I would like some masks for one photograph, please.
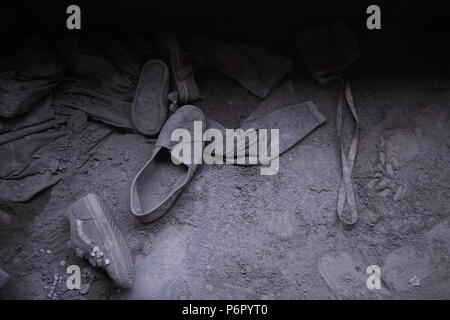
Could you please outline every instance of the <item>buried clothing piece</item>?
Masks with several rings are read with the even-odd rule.
[[[41,150],[52,143],[58,140],[63,134],[59,132],[49,131],[34,134],[0,145],[0,154],[2,154],[0,161],[0,201],[26,202],[39,192],[57,183],[62,177],[53,175],[50,171],[46,170],[45,166],[48,166],[48,162],[39,164],[39,159],[34,159],[33,156],[37,151]]]
[[[0,178],[7,179],[19,179],[27,175],[31,175],[39,172],[39,170],[31,172],[27,172],[33,159],[33,155],[39,150],[63,135],[62,133],[49,130],[44,132],[32,134],[10,142],[6,143],[0,145],[0,154],[2,155],[0,159]]]
[[[49,171],[45,171],[41,174],[37,174],[29,176],[19,179],[12,180],[8,180],[0,179],[0,201],[15,202],[26,202],[33,198],[37,194],[42,191],[56,184],[62,179],[62,175],[54,175]]]
[[[275,87],[285,74],[291,71],[293,64],[291,60],[280,55],[272,53],[263,48],[239,43],[226,42],[219,40],[215,40],[199,37],[191,37],[186,39],[185,43],[187,49],[191,51],[210,67],[235,80],[254,95],[262,99],[266,98]]]
[[[294,42],[313,78],[317,79],[321,83],[327,83],[331,81],[338,81],[341,85],[341,89],[337,105],[336,120],[337,132],[342,170],[341,182],[338,194],[337,205],[337,214],[342,223],[349,225],[353,225],[358,219],[358,215],[352,180],[352,173],[356,157],[359,138],[359,123],[353,99],[348,80],[343,76],[338,73],[352,64],[359,57],[359,48],[349,29],[341,23],[340,22],[301,32],[295,35]],[[355,132],[347,154],[344,149],[343,126],[343,107],[345,103],[347,105],[355,123]],[[344,210],[346,206],[347,205],[348,210]]]
[[[55,99],[56,105],[80,109],[95,119],[114,126],[127,129],[134,129],[131,119],[131,104],[139,75],[140,67],[138,61],[124,45],[116,39],[110,39],[100,38],[96,40],[95,45],[89,41],[84,41],[74,37],[65,37],[58,45],[59,51],[72,73],[58,90]]]
[[[73,85],[65,83],[56,91],[54,105],[60,107],[66,106],[80,110],[86,113],[91,118],[116,127],[130,130],[134,129],[131,116],[131,103],[115,97]]]
[[[139,172],[134,179],[131,187],[130,204],[132,214],[145,223],[154,221],[163,216],[175,201],[177,197],[190,180],[195,172],[201,160],[196,158],[196,156],[202,156],[203,145],[202,137],[205,126],[205,118],[203,114],[197,107],[190,105],[186,105],[177,110],[167,121],[161,130],[150,159]],[[180,146],[179,141],[172,141],[171,137],[176,129],[183,129],[192,137],[186,146],[186,149],[194,149],[189,158],[183,155],[183,159],[176,157],[176,152],[172,152],[175,146]],[[198,121],[202,123],[202,129],[198,132],[194,132],[194,121]],[[197,135],[201,141],[194,141]],[[179,164],[174,164],[174,160]]]
[[[245,164],[260,164],[260,160],[257,155],[251,152],[251,145],[262,142],[254,141],[252,142],[245,138],[251,129],[255,129],[257,134],[262,129],[270,130],[275,129],[279,129],[279,141],[278,141],[279,154],[270,154],[266,160],[272,159],[285,152],[308,135],[314,130],[325,122],[325,119],[312,101],[300,102],[293,86],[291,82],[287,82],[275,90],[268,98],[261,102],[255,111],[246,119],[241,124],[240,128],[246,131],[234,131],[238,141],[234,149],[227,153],[226,147],[218,148],[224,150],[223,154],[215,154],[216,157],[221,156],[225,160],[232,159],[237,156],[239,150],[245,149]],[[208,128],[219,129],[225,137],[225,128],[220,124],[212,120],[208,120]],[[268,146],[266,150],[271,150],[270,145],[277,142],[270,140],[270,134],[268,133],[266,142]],[[258,140],[264,137],[260,135]]]
[[[64,126],[31,135],[0,145],[0,151],[3,156],[0,159],[0,200],[18,202],[25,202],[41,191],[53,185],[63,178],[68,178],[86,164],[93,154],[94,148],[112,132],[112,128],[97,122],[89,122],[80,132],[76,132]]]
[[[43,103],[53,89],[62,80],[62,66],[54,53],[42,43],[33,39],[28,39],[17,49],[0,60],[0,117],[11,118],[22,115],[37,107]]]

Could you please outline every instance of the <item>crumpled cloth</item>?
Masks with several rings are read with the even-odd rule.
[[[93,151],[97,145],[113,132],[112,128],[100,123],[90,122],[80,133],[74,132],[65,126],[28,136],[0,146],[0,154],[4,155],[0,159],[0,201],[26,202],[38,193],[76,172],[79,168],[83,167],[93,154]]]
[[[292,60],[278,54],[272,53],[264,48],[245,44],[216,40],[195,36],[184,39],[184,46],[209,67],[217,70],[223,74],[237,81],[245,88],[254,95],[263,99],[267,97],[283,77],[292,70],[293,64]]]
[[[95,44],[89,40],[73,37],[65,37],[58,43],[58,50],[71,71],[63,83],[55,93],[55,106],[66,106],[81,110],[92,118],[117,127],[127,129],[134,129],[131,118],[131,105],[140,72],[140,62],[153,53],[150,45],[140,38],[132,38],[129,44],[125,44],[116,39],[112,39],[100,37],[95,40]],[[136,55],[132,53],[131,49],[136,50]]]

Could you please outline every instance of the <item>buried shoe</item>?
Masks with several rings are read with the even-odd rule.
[[[194,77],[194,68],[192,64],[185,61],[183,50],[177,39],[176,35],[172,32],[165,31],[160,33],[158,36],[158,48],[159,52],[171,69],[171,77],[172,89],[178,93],[177,102],[181,105],[194,101],[200,98],[200,92]]]
[[[135,127],[141,134],[150,136],[158,134],[167,117],[168,103],[169,79],[169,72],[167,67],[164,62],[155,59],[149,61],[143,66],[138,84],[132,105],[131,112],[132,120]]]
[[[68,244],[70,248],[74,249],[77,256],[86,258],[93,266],[104,268],[115,284],[120,287],[125,288],[131,288],[133,281],[133,266],[132,257],[125,240],[109,214],[105,211],[103,206],[96,195],[92,194],[88,194],[71,205],[67,210],[67,214],[70,224],[70,228],[71,232]]]
[[[171,137],[174,131],[178,129],[184,129],[188,131],[193,138],[191,143],[196,147],[203,149],[203,145],[202,138],[203,132],[194,132],[194,121],[198,121],[202,122],[202,130],[204,130],[206,121],[204,115],[197,107],[190,105],[186,105],[177,110],[167,121],[161,130],[150,159],[139,172],[134,179],[131,187],[130,204],[132,214],[145,223],[156,220],[162,216],[170,207],[174,202],[179,194],[190,180],[197,168],[199,162],[198,159],[193,159],[197,153],[193,151],[193,156],[188,159],[179,159],[171,153],[174,147],[179,141],[172,141]],[[179,164],[176,164],[171,160],[175,160]]]
[[[0,288],[3,288],[5,286],[8,281],[10,277],[9,274],[1,269],[0,270]]]

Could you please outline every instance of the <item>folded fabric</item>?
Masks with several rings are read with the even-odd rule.
[[[0,200],[3,201],[20,202],[24,202],[28,201],[32,198],[38,193],[54,185],[59,182],[63,177],[59,175],[53,175],[48,171],[46,171],[41,174],[37,174],[30,176],[28,176],[18,180],[6,180],[0,179]]]
[[[227,76],[239,82],[245,88],[254,95],[260,98],[264,98],[268,96],[285,74],[291,71],[293,64],[292,60],[277,54],[271,53],[264,48],[238,43],[228,42],[200,37],[188,37],[184,42],[187,50],[191,51],[205,62],[207,66],[215,69]]]
[[[117,127],[128,129],[134,129],[131,118],[131,106],[140,72],[140,65],[138,59],[127,47],[144,47],[144,40],[134,41],[133,45],[125,45],[117,39],[113,39],[101,37],[94,42],[76,37],[66,37],[58,43],[58,49],[71,72],[67,77],[55,96],[55,104],[59,106],[66,106],[82,110],[92,118]]]
[[[64,107],[65,106],[83,111],[91,118],[116,127],[126,129],[133,130],[134,128],[132,121],[131,110],[131,103],[123,100],[119,98],[74,85],[70,85],[69,83],[66,83],[56,90],[55,94],[54,105],[60,107]]]
[[[62,133],[58,132],[47,131],[39,133],[32,134],[5,144],[0,145],[0,154],[2,155],[0,158],[0,178],[14,179],[20,178],[22,173],[29,166],[33,159],[32,157],[35,152],[42,148],[63,135]]]
[[[0,145],[17,140],[24,137],[53,128],[56,126],[56,121],[51,120],[46,122],[32,126],[10,132],[4,133],[0,135]]]
[[[75,132],[64,126],[44,132],[28,136],[0,146],[0,153],[4,156],[0,157],[0,200],[19,202],[25,202],[41,191],[55,184],[60,180],[73,174],[87,162],[93,154],[95,147],[106,137],[113,132],[111,128],[100,123],[91,122],[80,132]]]
[[[50,94],[44,100],[29,112],[23,115],[12,118],[0,118],[0,139],[2,141],[1,134],[8,132],[30,127],[46,122],[54,118],[54,113],[51,107],[52,97]]]

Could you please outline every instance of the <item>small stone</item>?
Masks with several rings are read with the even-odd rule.
[[[49,169],[52,174],[55,174],[59,167],[59,161],[56,159],[51,159],[49,163]]]
[[[374,177],[381,178],[379,177],[383,177],[383,174],[378,172],[374,174]]]
[[[417,275],[414,275],[409,281],[410,284],[414,287],[419,287],[420,285],[420,278],[417,277]]]
[[[79,248],[76,248],[75,251],[76,256],[80,258],[84,257],[83,256],[83,250]]]
[[[60,261],[60,266],[64,267],[66,265],[66,261],[65,260],[61,260],[63,261]]]
[[[386,163],[386,170],[389,176],[393,176],[394,173],[392,165],[388,163],[387,165]]]
[[[104,262],[107,267],[110,263],[110,260],[106,258],[104,261]]]
[[[213,292],[213,288],[214,288],[211,284],[206,284],[205,287],[206,290],[211,292],[212,290]]]
[[[383,165],[384,167],[385,163],[386,156],[384,152],[380,152],[379,154],[379,158],[382,165]]]
[[[83,295],[85,295],[89,292],[90,288],[90,284],[89,283],[85,283],[87,284],[82,285],[80,289],[80,293]]]
[[[79,133],[86,127],[87,123],[87,115],[83,112],[79,110],[76,110],[71,113],[70,118],[68,121],[68,127],[72,130],[77,133]]]
[[[375,178],[375,179],[370,180],[368,184],[367,183],[367,188],[370,189],[372,189],[375,185],[377,183],[378,179]]]
[[[393,197],[394,201],[400,200],[403,195],[403,188],[400,184],[396,189],[396,190]]]
[[[11,224],[12,220],[10,215],[6,212],[2,210],[0,210],[0,225],[4,225],[6,226]]]
[[[176,104],[178,101],[179,95],[178,97],[178,92],[174,91],[175,92],[170,92],[168,95],[168,100],[171,102]]]
[[[389,182],[390,181],[389,179],[385,177],[386,178],[384,178],[379,182],[378,186],[382,187],[386,186]]]
[[[379,192],[378,193],[379,196],[384,197],[388,196],[391,192],[392,191],[388,188],[386,188]]]
[[[44,252],[45,254],[45,250],[41,248],[40,250],[39,248],[39,252],[43,254]]]
[[[46,250],[47,255],[48,254],[52,254],[52,251],[50,250]]]

